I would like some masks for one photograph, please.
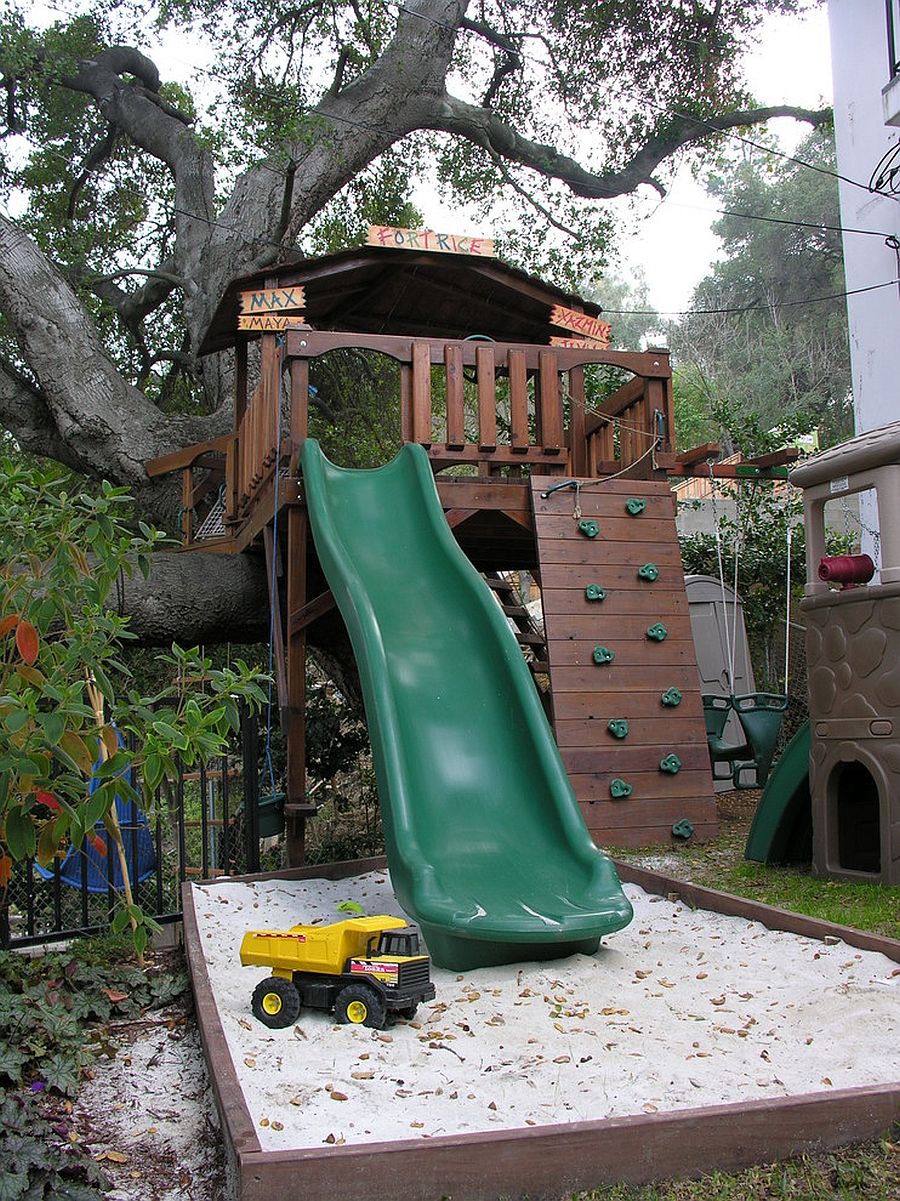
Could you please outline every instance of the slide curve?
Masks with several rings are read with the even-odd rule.
[[[779,757],[762,793],[748,836],[744,854],[745,859],[765,863],[809,863],[812,856],[812,823],[809,781],[810,727],[808,720],[800,727]]]
[[[392,462],[375,470],[347,470],[328,462],[315,440],[306,440],[301,455],[304,493],[318,556],[349,633],[360,674],[375,765],[392,881],[398,901],[420,926],[435,963],[455,970],[596,951],[601,935],[622,929],[633,917],[613,864],[591,841],[521,651],[493,595],[458,546],[446,522],[424,448],[407,443]]]

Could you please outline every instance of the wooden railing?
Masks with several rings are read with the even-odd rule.
[[[232,533],[244,526],[272,491],[277,466],[296,471],[296,457],[309,428],[309,369],[311,360],[335,350],[350,349],[381,353],[398,363],[400,436],[425,446],[436,472],[460,463],[476,466],[481,477],[519,476],[525,466],[539,473],[599,477],[627,471],[635,478],[648,478],[674,464],[671,376],[666,352],[639,353],[481,341],[411,338],[304,330],[290,332],[282,345],[271,334],[262,337],[259,384],[247,397],[246,343],[238,347],[235,434],[155,461],[147,467],[153,475],[180,469],[183,475],[182,540],[192,542],[197,500],[210,486],[210,473],[195,478],[195,467],[209,467],[211,450],[219,453],[216,484],[225,479],[225,525]],[[586,402],[585,367],[602,363],[634,374],[632,380],[592,406]],[[290,399],[283,394],[288,371]]]

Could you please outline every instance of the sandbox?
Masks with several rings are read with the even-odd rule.
[[[606,940],[597,955],[457,973],[432,969],[438,995],[408,1023],[399,1021],[382,1031],[337,1024],[325,1013],[305,1009],[294,1027],[274,1032],[252,1019],[248,998],[264,969],[241,969],[236,951],[247,928],[339,920],[341,901],[355,901],[369,913],[399,913],[383,860],[186,886],[185,934],[204,1045],[223,1121],[235,1196],[270,1200],[302,1192],[307,1198],[441,1198],[550,1197],[616,1180],[638,1181],[748,1164],[818,1146],[834,1146],[885,1132],[900,1115],[900,1046],[896,1037],[900,1007],[900,943],[802,918],[620,864],[636,917],[631,926]]]

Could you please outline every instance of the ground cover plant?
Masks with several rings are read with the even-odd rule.
[[[151,1010],[167,1009],[187,996],[187,978],[180,964],[155,958],[144,970],[129,961],[132,947],[121,939],[78,940],[67,951],[32,957],[0,951],[0,1085],[4,1090],[0,1106],[0,1201],[41,1201],[96,1201],[110,1184],[75,1124],[72,1104],[82,1080],[93,1071],[100,1060],[113,1058],[119,1049],[113,1025],[141,1020]],[[114,1158],[116,1153],[107,1151],[102,1158]]]

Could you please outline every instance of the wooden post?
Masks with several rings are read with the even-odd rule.
[[[306,695],[306,628],[293,629],[290,620],[287,653],[287,714],[286,731],[287,753],[287,788],[286,807],[306,804],[305,739]],[[288,507],[287,554],[287,601],[289,618],[306,603],[308,520],[307,512],[296,504]],[[287,807],[286,836],[286,860],[289,867],[302,866],[305,861],[305,816],[301,813],[292,813]]]
[[[432,444],[432,409],[430,352],[428,344],[424,342],[414,342],[412,346],[412,441],[429,448]]]
[[[193,524],[192,520],[193,512],[192,505],[193,499],[192,468],[188,466],[182,469],[182,485],[181,522],[182,544],[187,547],[192,542]]]
[[[572,461],[572,471],[575,476],[585,476],[588,472],[588,459],[585,428],[585,386],[583,365],[571,369],[569,373],[570,419],[570,442]]]
[[[449,344],[444,346],[444,355],[446,379],[447,429],[447,449],[460,450],[465,446],[464,382],[461,347]]]
[[[290,413],[291,473],[296,473],[298,458],[302,444],[308,435],[309,395],[309,361],[304,358],[293,358],[291,362],[291,409]]]
[[[539,357],[539,375],[538,379],[541,433],[539,443],[545,451],[559,450],[563,444],[562,427],[562,404],[559,383],[558,361],[555,352],[541,350]]]
[[[269,524],[263,529],[263,535],[270,606],[272,617],[273,645],[273,657],[280,723],[283,731],[286,730],[286,717],[289,701],[288,697],[284,634],[280,601],[279,578],[281,574],[279,548],[275,543],[273,526]]]
[[[510,349],[508,356],[508,368],[510,391],[510,444],[514,451],[525,453],[529,445],[527,364],[524,350]]]

